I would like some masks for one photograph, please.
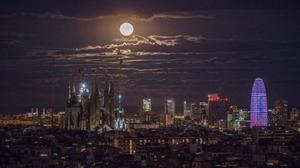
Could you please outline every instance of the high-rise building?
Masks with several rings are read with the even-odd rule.
[[[191,118],[194,122],[202,125],[206,122],[207,118],[208,110],[208,103],[206,102],[201,102],[197,103],[195,102],[191,102],[190,104],[190,108]]]
[[[151,98],[143,98],[143,108],[142,106],[143,112],[150,112],[152,109],[151,102]]]
[[[175,102],[174,98],[167,98],[165,101],[164,107],[165,121],[165,125],[170,125],[174,123],[175,111]]]
[[[187,101],[184,101],[183,104],[183,111],[184,117],[191,117],[190,109]]]
[[[212,126],[222,128],[226,128],[227,126],[227,113],[229,105],[228,100],[228,98],[221,98],[218,93],[213,93],[215,94],[209,94],[208,97],[208,122],[210,126]]]
[[[190,113],[191,117],[195,117],[199,115],[200,113],[200,109],[199,104],[195,102],[191,102],[190,105]]]
[[[298,108],[292,108],[290,118],[293,123],[297,123],[300,122],[300,112]]]
[[[201,120],[204,122],[206,122],[206,121],[208,118],[208,111],[209,105],[208,107],[208,102],[200,102],[199,105],[199,111],[201,116]]]
[[[150,121],[150,113],[152,110],[151,102],[151,98],[143,98],[142,101],[142,115],[141,113],[142,120],[149,121]]]
[[[279,126],[279,125],[281,126],[285,126],[287,125],[288,117],[288,102],[284,100],[280,100],[275,102],[275,106],[273,110],[272,111],[271,120],[272,118],[272,125]]]
[[[241,117],[240,116],[240,111],[238,107],[233,105],[234,106],[230,106],[229,109],[227,116],[227,128],[237,130],[239,128],[240,124],[239,122]]]
[[[206,102],[190,102],[184,101],[183,106],[183,113],[185,118],[187,119],[191,119],[194,124],[198,124],[202,125],[207,126],[207,122],[208,108],[208,103]]]
[[[253,85],[252,89],[251,100],[251,110],[250,108],[251,116],[251,122],[250,126],[251,128],[255,126],[267,126],[268,122],[267,103],[267,98],[266,91],[265,87],[264,82],[261,78],[256,78]]]
[[[46,108],[43,108],[42,111],[42,118],[45,118],[46,116]]]
[[[240,114],[240,119],[238,129],[241,128],[249,128],[250,126],[250,121],[251,123],[250,118],[250,113],[249,109],[240,109],[239,116]]]

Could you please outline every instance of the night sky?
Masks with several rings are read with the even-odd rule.
[[[2,0],[0,4],[0,113],[18,113],[29,111],[31,106],[48,106],[50,98],[49,83],[53,80],[55,95],[55,106],[62,107],[66,104],[68,82],[74,73],[78,73],[79,69],[84,69],[85,78],[90,86],[96,74],[99,84],[103,89],[105,78],[115,80],[118,73],[118,59],[120,55],[124,60],[122,79],[125,105],[138,105],[143,97],[150,96],[153,100],[154,105],[162,105],[164,97],[174,96],[180,105],[184,99],[196,101],[206,101],[208,93],[217,92],[229,97],[232,104],[249,106],[252,83],[256,77],[262,77],[265,81],[268,96],[269,108],[273,105],[275,100],[284,99],[288,101],[290,105],[300,105],[300,6],[297,1],[279,0],[194,0],[190,1],[166,0],[161,1],[129,0],[108,0],[104,1],[80,0],[65,1],[61,0],[19,0]],[[130,22],[134,27],[134,34],[128,37],[123,37],[119,31],[119,26],[124,22]]]

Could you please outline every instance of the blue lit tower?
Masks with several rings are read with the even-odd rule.
[[[252,89],[251,102],[251,110],[250,108],[251,114],[251,124],[250,126],[251,128],[255,126],[267,126],[268,121],[267,110],[267,98],[265,86],[263,80],[260,78],[256,78],[253,85]]]

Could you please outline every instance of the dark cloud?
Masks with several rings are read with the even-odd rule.
[[[149,3],[149,0],[138,0],[140,1],[132,0],[88,0],[90,1],[82,0],[44,0],[46,1],[34,0],[21,1],[17,0],[10,0],[8,1],[1,1],[0,14],[8,16],[13,15],[39,14],[42,16],[47,16],[55,18],[76,18],[83,19],[96,18],[114,15],[121,15],[136,16],[139,18],[143,18],[147,20],[151,20],[157,18],[173,18],[177,19],[181,18],[199,18],[210,19],[210,16],[194,15],[190,15],[189,12],[203,10],[220,10],[228,9],[230,10],[235,9],[239,10],[242,9],[267,9],[300,8],[300,3],[296,0],[263,0],[265,1],[257,0],[246,1],[240,0],[218,0],[214,1],[202,0],[190,0],[186,1],[178,0],[166,0]],[[167,13],[169,12],[187,12],[189,13]]]

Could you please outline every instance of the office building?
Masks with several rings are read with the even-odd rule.
[[[268,122],[267,103],[267,98],[266,91],[265,87],[264,82],[261,78],[256,78],[253,85],[252,89],[251,100],[251,110],[250,108],[251,114],[251,124],[250,126],[251,128],[255,126],[267,126]]]
[[[175,111],[175,102],[174,98],[168,98],[165,100],[164,107],[165,123],[165,125],[170,125],[174,123]]]
[[[284,100],[280,100],[275,102],[275,106],[273,110],[272,111],[271,120],[271,124],[277,126],[283,126],[287,125],[288,119],[288,102]]]
[[[210,126],[215,127],[222,128],[226,128],[227,126],[227,113],[229,105],[228,98],[221,98],[218,93],[213,93],[215,94],[209,94],[208,97],[208,122]]]
[[[142,108],[141,115],[140,115],[142,119],[142,120],[146,121],[150,121],[150,114],[152,110],[151,102],[151,98],[143,98],[142,101]]]

